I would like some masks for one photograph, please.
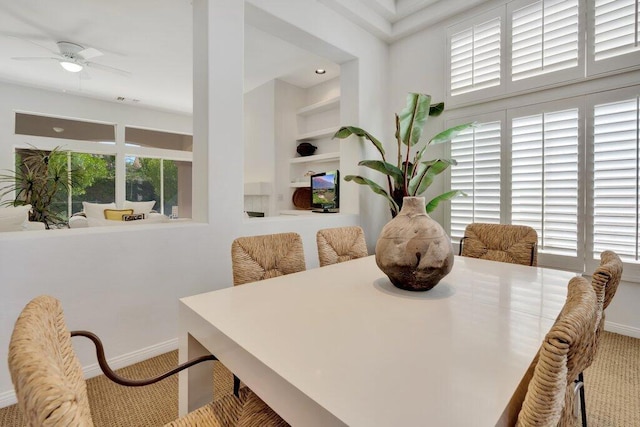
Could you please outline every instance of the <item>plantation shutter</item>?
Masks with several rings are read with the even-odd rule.
[[[579,119],[578,108],[563,111],[549,112],[523,117],[517,117],[512,120],[512,155],[511,223],[531,226],[537,231],[539,240],[539,251],[550,254],[576,257],[578,250],[578,157]]]
[[[500,81],[501,33],[501,19],[497,17],[481,24],[475,25],[463,31],[453,34],[450,38],[450,81],[451,95],[454,96],[499,85]]]
[[[638,49],[639,29],[639,10],[640,0],[595,0],[594,49],[594,59],[597,61],[639,50]]]
[[[512,82],[556,71],[572,68],[578,66],[579,47],[579,13],[578,0],[542,0],[513,11],[512,18],[511,45],[512,43],[511,74]]]
[[[464,191],[468,197],[458,197],[451,200],[451,236],[457,238],[463,237],[465,228],[471,222],[500,223],[500,173],[501,125],[499,121],[478,124],[475,128],[469,129],[458,135],[451,143],[451,157],[457,161],[457,165],[451,168],[451,189]]]
[[[614,250],[624,261],[638,261],[638,207],[638,178],[639,142],[638,133],[640,129],[638,121],[638,98],[594,106],[593,193],[593,257],[597,258],[603,250]]]

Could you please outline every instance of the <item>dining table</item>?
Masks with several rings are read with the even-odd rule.
[[[429,291],[414,292],[397,289],[376,265],[375,255],[183,298],[179,302],[179,357],[181,362],[201,355],[212,354],[292,426],[482,426],[513,425],[527,385],[539,347],[565,303],[568,282],[577,273],[547,268],[527,266],[456,256],[452,271]],[[180,373],[179,408],[181,415],[211,401],[215,396],[211,364],[200,364]]]

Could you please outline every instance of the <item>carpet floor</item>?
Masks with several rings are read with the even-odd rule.
[[[612,333],[605,332],[602,337],[599,350],[594,363],[584,372],[589,427],[621,427],[640,426],[640,340]],[[127,388],[112,383],[102,375],[88,380],[88,393],[95,425],[101,427],[160,426],[177,418],[178,408],[178,382],[176,375],[151,386],[136,388]],[[116,371],[122,375],[131,378],[148,378],[175,367],[177,363],[177,350]],[[219,362],[214,362],[214,389],[218,397],[232,392],[232,374]],[[20,427],[25,425],[16,404],[8,407],[0,409],[0,427]]]

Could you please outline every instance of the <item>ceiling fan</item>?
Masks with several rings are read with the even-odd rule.
[[[86,67],[98,69],[104,71],[116,73],[125,76],[131,76],[130,72],[98,63],[88,60],[104,54],[95,48],[87,48],[75,43],[64,41],[57,41],[57,45],[60,52],[56,52],[36,43],[36,45],[47,50],[56,56],[54,57],[14,57],[10,59],[25,61],[47,61],[52,60],[57,61],[67,72],[77,73],[82,71]]]

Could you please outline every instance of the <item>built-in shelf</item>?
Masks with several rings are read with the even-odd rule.
[[[339,107],[340,97],[339,96],[322,101],[300,108],[296,113],[301,116],[305,116],[327,111],[334,108]]]
[[[339,160],[340,156],[340,152],[330,152],[332,153],[327,153],[315,155],[300,157],[292,158],[289,160],[291,164],[300,163],[310,163],[327,162]]]
[[[322,129],[298,135],[297,140],[299,141],[310,140],[314,140],[321,139],[333,136],[338,129],[338,127],[334,127],[332,128]]]

